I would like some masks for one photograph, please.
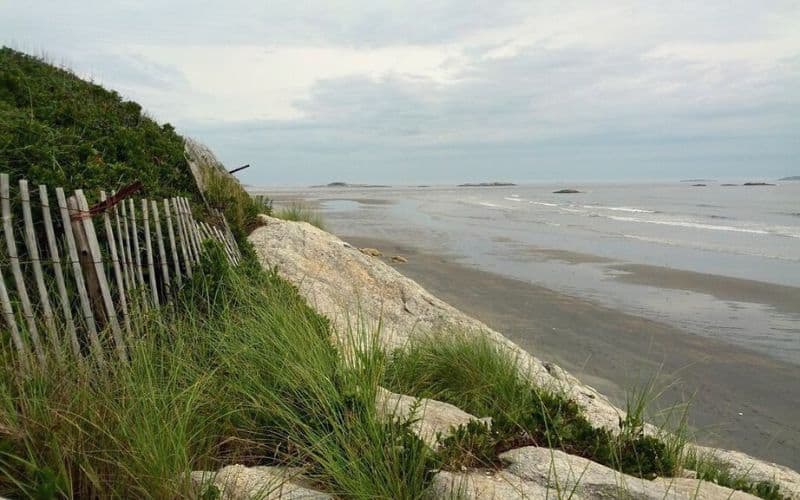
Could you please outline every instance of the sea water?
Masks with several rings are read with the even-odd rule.
[[[337,234],[390,240],[430,252],[446,254],[458,262],[539,285],[634,314],[672,324],[696,334],[712,337],[800,365],[800,305],[775,304],[767,297],[747,296],[742,300],[734,289],[715,294],[688,282],[686,287],[627,282],[616,278],[627,273],[620,265],[640,264],[792,287],[800,287],[800,182],[788,182],[773,186],[723,186],[716,183],[698,187],[687,183],[653,184],[597,184],[576,186],[580,194],[553,194],[560,186],[544,184],[502,187],[313,188],[280,193],[319,202],[331,230]]]

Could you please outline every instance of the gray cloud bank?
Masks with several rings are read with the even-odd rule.
[[[0,28],[4,43],[47,54],[143,103],[156,117],[209,144],[229,165],[254,164],[242,179],[253,184],[303,184],[331,181],[420,183],[490,180],[660,179],[697,176],[770,178],[800,173],[800,9],[796,2],[713,2],[666,5],[652,3],[462,2],[336,2],[272,3],[267,7],[246,2],[174,2],[0,3]]]

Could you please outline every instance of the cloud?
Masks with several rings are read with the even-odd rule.
[[[791,2],[717,2],[658,4],[646,2],[486,2],[482,1],[402,2],[324,1],[255,3],[236,0],[221,8],[217,2],[88,2],[78,6],[65,2],[0,3],[0,28],[5,40],[27,49],[42,49],[140,102],[157,117],[212,145],[227,162],[265,165],[247,171],[245,178],[252,183],[317,182],[332,179],[419,182],[496,175],[519,180],[555,176],[602,178],[699,174],[702,169],[749,171],[757,154],[759,167],[777,175],[793,173],[791,159],[800,153],[800,6]]]

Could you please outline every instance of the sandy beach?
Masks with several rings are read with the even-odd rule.
[[[800,465],[800,366],[789,363],[717,340],[694,335],[674,326],[625,313],[539,286],[455,263],[451,257],[420,252],[415,248],[383,240],[343,236],[355,246],[379,248],[387,256],[400,254],[408,258],[408,263],[396,264],[399,270],[454,306],[479,319],[542,359],[554,361],[610,397],[624,408],[626,392],[657,374],[663,393],[655,406],[663,409],[690,399],[689,422],[697,432],[697,440],[705,444],[742,450],[755,456],[796,468]],[[723,298],[758,298],[763,304],[774,300],[777,308],[788,308],[800,294],[800,289],[648,266],[627,266],[620,278],[654,286],[686,290],[701,290]],[[572,253],[558,257],[565,260],[592,260],[592,255]]]

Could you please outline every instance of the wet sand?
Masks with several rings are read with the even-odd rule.
[[[441,298],[499,331],[537,357],[556,362],[624,407],[626,391],[657,374],[659,387],[666,387],[656,406],[663,408],[691,399],[689,421],[702,443],[741,451],[794,468],[800,468],[800,367],[716,340],[693,335],[670,325],[634,316],[525,282],[482,271],[455,263],[453,258],[422,253],[410,247],[386,241],[342,236],[355,246],[379,248],[387,258],[399,254],[409,258],[406,264],[394,264],[399,270]],[[692,290],[702,289],[723,297],[753,297],[757,294],[766,294],[776,300],[776,307],[786,307],[782,292],[764,284],[730,282],[728,278],[663,269],[622,269],[633,273],[620,278],[655,286]]]

